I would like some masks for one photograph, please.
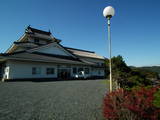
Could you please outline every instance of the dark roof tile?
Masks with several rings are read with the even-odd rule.
[[[33,28],[29,26],[28,26],[26,30],[27,33],[30,29],[33,33],[38,33],[47,35],[51,35],[51,34],[50,30],[49,32],[37,29]]]

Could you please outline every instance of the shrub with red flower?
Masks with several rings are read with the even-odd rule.
[[[107,94],[105,98],[104,99],[104,105],[103,109],[104,117],[108,120],[158,120],[159,114],[160,116],[160,108],[156,107],[153,103],[154,99],[154,94],[158,91],[160,87],[152,87],[148,88],[142,87],[140,88],[138,88],[130,90],[130,91],[122,89],[117,90]]]

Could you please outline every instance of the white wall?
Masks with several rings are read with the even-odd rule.
[[[39,39],[39,43],[42,44],[47,44],[47,41],[40,38],[38,38],[37,39]],[[34,43],[34,40],[35,38],[31,37],[30,38],[29,36],[28,41]]]
[[[9,60],[8,62],[7,60],[6,66],[9,70],[9,73],[6,73],[7,76],[6,79],[15,79],[32,78],[57,78],[57,64],[48,63],[36,62],[23,61],[19,61]],[[71,66],[71,76],[74,76],[72,69],[74,67],[81,68],[85,69],[83,68],[89,68],[89,74],[85,76],[88,76],[86,77],[97,76],[104,76],[104,69],[100,68],[94,68],[87,66],[82,66],[76,65],[78,66],[74,65],[76,66]],[[42,73],[38,74],[33,75],[32,72],[32,67],[37,67],[41,68],[41,72]],[[47,75],[46,72],[46,68],[55,68],[55,73],[52,75]]]
[[[35,62],[30,62],[14,61],[8,61],[7,64],[8,67],[9,65],[9,75],[8,79],[13,79],[28,78],[56,78],[57,76],[57,66],[54,64],[45,63]],[[40,74],[32,75],[32,67],[39,67],[41,68],[41,72]],[[46,73],[46,69],[47,67],[51,68],[51,67],[53,68],[54,66],[55,70],[55,74],[51,75],[47,75]]]

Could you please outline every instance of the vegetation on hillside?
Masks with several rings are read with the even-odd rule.
[[[150,80],[154,80],[158,79],[158,73],[142,69],[136,68],[131,68],[128,66],[127,65],[123,59],[122,56],[118,55],[120,56],[114,57],[112,59],[112,74],[113,80],[119,84],[121,86],[119,87],[126,88],[131,88],[135,86],[147,86],[152,84],[152,81]],[[107,70],[109,66],[109,61],[107,58],[106,63],[107,68],[106,70],[107,75],[109,75],[109,71],[107,71]]]
[[[137,67],[139,68],[150,71],[154,72],[158,72],[156,73],[160,74],[160,66],[152,66],[150,67]]]
[[[160,120],[160,86],[153,86],[154,81],[159,79],[158,78],[158,73],[154,71],[142,68],[132,67],[127,66],[125,62],[122,57],[122,56],[118,55],[120,56],[114,57],[112,59],[112,66],[113,80],[120,85],[121,88],[109,93],[107,93],[104,99],[103,113],[106,120]],[[107,71],[107,70],[109,66],[109,61],[107,58],[106,63],[106,71],[107,75],[109,75],[109,71]]]
[[[155,72],[149,69],[146,69],[142,67],[136,67],[131,69],[135,71],[141,72],[141,74],[145,75],[147,79],[153,80],[157,80],[159,77],[159,73],[157,72]]]

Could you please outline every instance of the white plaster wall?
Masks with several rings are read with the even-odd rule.
[[[42,44],[47,44],[46,40],[45,40],[38,38],[36,39],[39,39],[39,43]],[[36,38],[30,37],[28,39],[29,42],[34,42],[34,39]]]
[[[34,62],[30,62],[14,61],[8,61],[7,64],[8,67],[9,65],[9,78],[7,79],[12,79],[27,78],[56,78],[57,76],[57,65],[53,64],[45,63]],[[32,67],[39,67],[41,68],[41,72],[40,74],[32,75]],[[51,75],[47,75],[46,73],[46,69],[47,67],[51,68],[55,68],[55,74]]]
[[[25,48],[19,47],[13,52],[17,52],[22,51],[27,49]]]
[[[31,78],[57,78],[57,65],[55,64],[49,63],[35,62],[23,61],[19,61],[9,60],[8,62],[7,60],[6,67],[9,67],[9,72],[7,78],[8,79],[14,79]],[[71,66],[71,76],[74,76],[72,69],[73,67],[82,68],[80,67],[85,68],[89,68],[90,72],[88,75],[84,75],[87,77],[96,76],[104,76],[104,69],[97,68],[93,68],[88,66],[80,66],[76,65],[78,66]],[[41,72],[40,74],[32,75],[32,67],[39,67],[41,68]],[[46,72],[46,68],[55,68],[55,73],[52,75],[47,75]],[[99,73],[98,71],[100,71],[100,75]]]

